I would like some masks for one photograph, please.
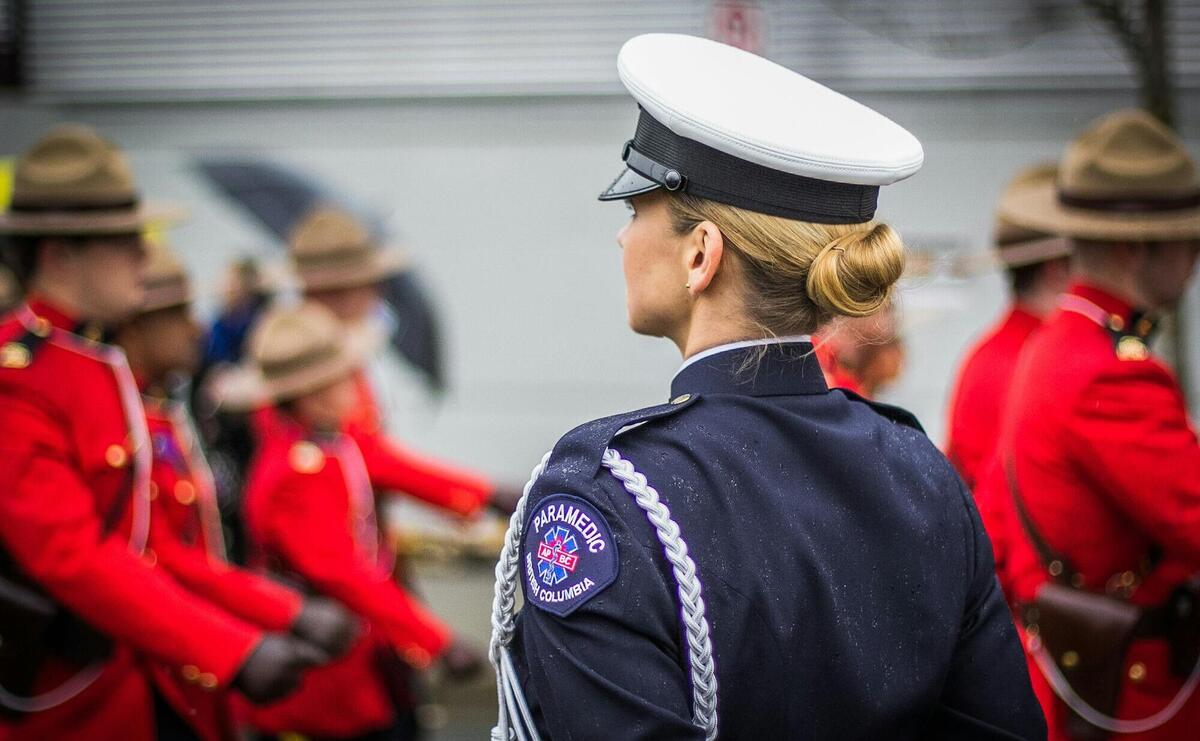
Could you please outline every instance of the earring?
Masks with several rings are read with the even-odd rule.
[[[686,283],[685,284],[685,290],[690,290],[691,286],[690,282]]]

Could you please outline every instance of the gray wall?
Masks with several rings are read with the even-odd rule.
[[[440,307],[446,324],[451,391],[442,404],[412,403],[412,393],[402,393],[398,429],[418,448],[459,459],[498,476],[522,481],[530,467],[564,430],[591,417],[660,401],[680,358],[667,342],[633,335],[625,326],[622,281],[614,236],[627,214],[620,205],[595,203],[594,196],[618,171],[620,146],[633,130],[635,106],[625,97],[431,99],[418,101],[55,107],[0,100],[0,152],[18,152],[54,121],[73,119],[94,124],[129,149],[146,193],[187,203],[193,217],[173,238],[202,283],[214,286],[223,265],[237,253],[271,253],[265,233],[226,206],[188,171],[191,153],[260,152],[311,171],[359,202],[388,213]],[[875,94],[858,96],[915,131],[926,147],[927,165],[916,178],[883,191],[882,212],[916,249],[975,250],[986,247],[993,203],[1010,173],[1032,160],[1057,156],[1063,142],[1097,114],[1134,101],[1128,93],[1094,91],[1068,94],[1028,93]],[[887,398],[916,410],[936,440],[942,438],[944,401],[954,365],[970,338],[994,318],[1004,298],[1000,277],[993,273],[966,280],[937,277],[909,280],[902,295],[911,357],[906,375]],[[1194,117],[1200,97],[1193,93],[1183,99],[1181,120],[1194,145],[1200,138]],[[1192,310],[1192,353],[1200,347]]]

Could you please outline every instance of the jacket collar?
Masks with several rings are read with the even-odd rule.
[[[1085,282],[1077,282],[1067,291],[1068,295],[1076,296],[1092,303],[1110,316],[1115,315],[1127,321],[1133,314],[1136,309],[1130,302],[1108,291]]]
[[[810,341],[771,342],[738,343],[694,356],[676,375],[671,384],[671,395],[676,398],[685,394],[733,394],[755,396],[818,394],[829,391]]]
[[[101,341],[103,334],[102,329],[98,323],[79,320],[66,310],[40,296],[30,296],[26,304],[30,312],[35,318],[35,323],[48,322],[49,326],[80,336],[93,341]]]

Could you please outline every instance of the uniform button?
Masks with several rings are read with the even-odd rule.
[[[194,486],[189,480],[178,480],[174,487],[174,495],[177,501],[185,506],[190,505],[195,501],[196,495]]]
[[[117,469],[124,467],[128,461],[128,454],[124,447],[117,444],[113,444],[108,447],[105,454],[105,460],[110,467]]]
[[[29,366],[31,362],[31,353],[25,345],[15,342],[11,342],[0,347],[0,366],[10,369],[20,369]]]
[[[407,662],[416,668],[425,668],[429,665],[431,657],[427,651],[417,647],[413,647],[405,650],[404,657]]]
[[[1061,656],[1061,665],[1066,669],[1072,669],[1079,665],[1080,658],[1079,654],[1073,650],[1068,650]]]
[[[671,400],[671,404],[676,405],[686,403],[691,398],[691,394],[683,394],[678,396]]]
[[[1128,674],[1130,680],[1136,683],[1142,682],[1147,677],[1147,667],[1141,662],[1135,662],[1129,667]]]
[[[187,681],[192,683],[196,682],[200,675],[200,671],[198,667],[194,665],[186,665],[181,668],[181,676]]]
[[[198,681],[201,687],[207,690],[212,690],[216,688],[218,684],[218,681],[215,675],[211,673],[203,673],[199,675]]]
[[[37,336],[43,338],[48,337],[52,329],[52,325],[50,321],[44,317],[37,317],[34,321],[31,331]]]
[[[1051,575],[1055,577],[1060,576],[1063,572],[1063,565],[1061,561],[1055,560],[1048,565],[1048,570]]]
[[[153,549],[147,548],[143,551],[141,558],[145,564],[151,567],[155,567],[157,563],[157,554]]]
[[[1108,325],[1110,329],[1116,332],[1122,331],[1125,326],[1125,321],[1121,316],[1115,315],[1110,315],[1108,322]]]

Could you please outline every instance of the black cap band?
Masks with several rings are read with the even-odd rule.
[[[634,138],[626,144],[624,159],[629,168],[669,190],[685,192],[698,197],[761,213],[803,221],[831,224],[854,224],[869,221],[874,217],[880,186],[839,183],[787,173],[750,162],[676,134],[642,110]]]

